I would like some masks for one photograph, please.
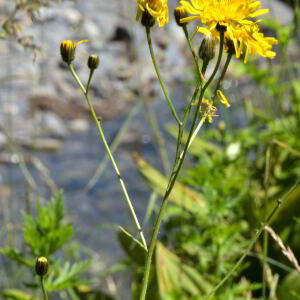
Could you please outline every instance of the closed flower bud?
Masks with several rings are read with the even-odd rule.
[[[151,27],[155,24],[155,20],[146,9],[142,14],[141,23],[143,26],[147,27]]]
[[[68,64],[70,64],[75,58],[76,46],[77,44],[72,42],[71,40],[66,40],[62,42],[61,41],[60,48],[61,56],[64,62],[65,62]]]
[[[232,40],[230,39],[226,39],[225,42],[225,46],[226,44],[227,51],[229,54],[236,55],[236,52],[234,44]]]
[[[42,276],[46,275],[48,270],[48,261],[46,257],[39,257],[38,259],[37,257],[35,268],[37,275]]]
[[[213,59],[215,55],[215,49],[216,43],[213,39],[209,37],[205,37],[203,40],[199,49],[199,57],[204,61],[209,61]]]
[[[87,64],[90,70],[94,70],[99,66],[100,60],[99,56],[95,55],[91,55],[88,57],[88,61]]]
[[[180,19],[187,17],[187,14],[184,7],[183,6],[179,6],[175,8],[174,13],[175,20],[178,26],[182,27],[187,24],[185,23],[180,23]]]

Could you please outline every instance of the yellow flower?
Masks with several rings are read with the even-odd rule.
[[[69,64],[75,59],[76,47],[80,44],[89,41],[87,40],[82,40],[78,42],[77,43],[70,40],[65,40],[61,42],[60,47],[61,56],[64,62],[68,63]]]
[[[191,4],[190,2],[181,0],[180,4],[184,6],[187,12],[195,16],[188,17],[181,20],[184,22],[189,22],[196,19],[200,19],[202,23],[206,25],[210,31],[214,29],[217,24],[228,27],[237,23],[242,24],[251,24],[254,22],[246,19],[249,18],[253,18],[263,14],[268,13],[268,9],[260,9],[260,1],[252,0],[190,0]]]
[[[240,54],[245,54],[244,63],[247,63],[249,55],[259,55],[271,59],[275,58],[276,54],[272,49],[272,45],[278,44],[278,40],[272,37],[264,37],[263,33],[259,32],[259,28],[257,24],[250,25],[246,25],[237,27],[234,32],[231,38],[234,44],[236,52],[236,57],[239,58]],[[225,36],[226,39],[226,33]]]
[[[221,92],[223,91],[217,90],[217,97],[222,104],[227,108],[229,108],[231,106],[224,94]]]
[[[136,0],[138,5],[137,10],[137,20],[139,19],[139,15],[143,12],[147,11],[158,23],[160,27],[163,27],[167,22],[168,24],[168,5],[167,0]]]
[[[265,36],[259,32],[258,20],[255,22],[249,19],[268,13],[268,9],[260,9],[260,1],[252,0],[190,0],[190,2],[182,0],[180,1],[181,5],[185,7],[186,11],[194,16],[181,19],[181,22],[189,22],[198,19],[207,27],[197,27],[198,32],[216,39],[220,40],[220,35],[216,28],[218,24],[222,26],[226,26],[225,41],[230,40],[233,42],[237,58],[239,58],[241,54],[245,54],[244,62],[247,62],[249,54],[254,55],[258,54],[264,57],[273,58],[276,56],[275,52],[271,51],[273,44],[277,44],[279,42],[274,38],[263,37]]]

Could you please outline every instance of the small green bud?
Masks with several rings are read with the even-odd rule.
[[[141,24],[146,27],[150,27],[154,26],[155,23],[155,19],[152,17],[148,11],[145,11],[142,13]]]
[[[175,8],[174,13],[175,20],[178,26],[182,27],[186,25],[186,23],[182,23],[181,24],[180,19],[187,17],[187,14],[185,8],[183,6],[179,6]]]
[[[204,61],[209,61],[213,59],[215,55],[215,49],[216,43],[213,39],[209,37],[205,37],[203,40],[199,49],[199,57]]]
[[[99,56],[95,55],[91,55],[88,57],[88,61],[87,64],[90,70],[94,70],[99,66],[100,60]]]
[[[48,261],[46,257],[38,257],[36,261],[35,269],[37,274],[37,275],[42,276],[46,275],[48,270]]]
[[[70,64],[75,58],[76,47],[76,43],[74,43],[70,40],[66,40],[62,42],[61,41],[60,48],[61,56],[64,62],[65,62],[68,64]]]

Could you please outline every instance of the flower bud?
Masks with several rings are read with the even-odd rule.
[[[155,20],[146,9],[142,14],[141,23],[143,26],[147,27],[151,27],[155,24]]]
[[[180,23],[180,19],[187,17],[187,14],[184,7],[183,6],[179,6],[175,8],[174,13],[175,20],[178,26],[182,27],[187,24],[185,23]]]
[[[61,41],[60,48],[61,56],[64,62],[65,62],[68,64],[69,64],[75,59],[75,55],[76,47],[77,44],[72,42],[71,40],[66,40],[62,42]]]
[[[216,43],[213,39],[209,37],[205,37],[202,41],[201,45],[199,49],[199,57],[204,61],[209,61],[213,59],[215,55],[215,49]]]
[[[227,51],[229,54],[236,55],[236,52],[234,44],[232,40],[230,39],[226,39],[225,41],[225,45],[227,49]]]
[[[100,60],[99,56],[95,55],[91,55],[88,57],[88,61],[87,64],[90,70],[94,70],[99,66]]]
[[[42,276],[46,275],[48,270],[48,261],[46,257],[38,257],[36,261],[35,269],[37,274],[37,275]]]

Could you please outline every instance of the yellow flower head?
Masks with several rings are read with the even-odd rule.
[[[184,6],[187,12],[195,16],[188,17],[182,20],[184,22],[188,22],[196,19],[200,19],[203,24],[207,25],[209,30],[213,30],[217,24],[228,27],[228,26],[238,24],[250,24],[254,22],[246,19],[249,18],[253,18],[263,14],[268,13],[268,9],[260,9],[260,1],[252,0],[190,0],[191,4],[190,2],[181,0],[180,4]]]
[[[160,27],[163,27],[167,22],[168,24],[168,5],[167,0],[136,0],[138,5],[137,10],[137,20],[139,19],[139,15],[143,12],[147,11],[158,23]]]
[[[240,53],[245,54],[245,63],[247,62],[249,54],[254,55],[258,54],[264,57],[270,58],[274,58],[276,54],[271,51],[273,44],[277,44],[277,40],[274,38],[268,38],[259,32],[259,28],[257,24],[259,21],[255,22],[249,19],[268,13],[268,9],[260,9],[260,1],[252,0],[192,0],[186,1],[182,0],[180,2],[185,8],[188,13],[194,15],[189,17],[181,19],[181,22],[189,22],[198,19],[206,26],[204,27],[197,27],[198,32],[216,39],[220,39],[220,35],[216,28],[218,24],[227,28],[225,35],[225,40],[231,40],[234,45],[237,58],[240,57]]]
[[[64,62],[68,63],[69,64],[75,59],[76,47],[80,44],[89,41],[87,40],[82,40],[78,42],[74,42],[70,40],[65,40],[61,42],[60,47],[61,56]]]

